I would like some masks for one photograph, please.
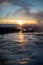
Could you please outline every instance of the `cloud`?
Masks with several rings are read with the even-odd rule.
[[[34,0],[29,1],[31,0],[0,0],[0,3],[4,4],[7,3],[8,5],[8,3],[22,7],[21,9],[17,10],[17,11],[12,13],[8,13],[6,16],[8,17],[10,15],[14,16],[17,15],[22,16],[20,15],[24,16],[29,17],[29,16],[38,20],[39,21],[43,21],[43,12],[38,11],[36,12],[31,13],[29,10],[31,9],[29,8],[33,6],[32,1],[34,2]],[[35,0],[38,2],[42,3],[43,1],[43,0]],[[25,10],[24,11],[24,12],[21,11]],[[37,3],[36,2],[36,4],[37,4]],[[21,14],[22,13],[24,14]]]
[[[32,18],[36,19],[39,25],[43,25],[43,11],[38,11],[36,12],[31,12],[31,14],[30,14]]]
[[[17,5],[23,7],[30,7],[31,5],[32,4],[27,1],[29,0],[0,0],[0,3],[4,3],[4,4],[6,3],[10,3],[14,5]]]
[[[42,19],[43,19],[43,12],[38,12],[37,14],[37,18]]]
[[[0,11],[4,9],[5,8],[0,7]]]
[[[33,6],[31,5],[33,4],[28,2],[30,1],[26,0],[0,0],[0,3],[3,4],[11,4],[16,5],[21,7],[25,10],[25,14],[28,15],[29,11],[29,7]],[[17,10],[16,14],[18,12]],[[20,12],[20,9],[19,10]]]
[[[22,8],[18,9],[16,12],[15,11],[13,15],[19,15],[19,14],[27,16],[26,15],[28,16],[29,14],[29,9],[27,8]]]
[[[7,0],[0,0],[0,4],[12,4]]]
[[[42,12],[40,11],[35,12],[37,13],[32,13],[33,17],[39,20],[43,20],[43,10]]]
[[[5,16],[7,18],[9,18],[11,16],[12,12],[8,12]]]

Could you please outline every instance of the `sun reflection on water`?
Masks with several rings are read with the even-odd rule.
[[[19,32],[18,35],[18,41],[20,42],[24,42],[24,36],[22,32]]]
[[[38,62],[40,62],[40,59],[43,58],[42,50],[43,51],[42,47],[43,48],[43,44],[42,43],[43,43],[43,40],[42,39],[43,37],[42,36],[37,36],[37,35],[29,34],[29,33],[22,33],[22,32],[19,32],[19,33],[11,33],[11,34],[5,34],[0,36],[1,39],[0,40],[1,44],[0,44],[2,47],[1,48],[0,51],[2,54],[1,55],[3,55],[3,58],[2,59],[5,58],[5,63],[6,63],[6,65],[7,65],[7,62],[8,64],[10,63],[10,65],[11,65],[12,62],[12,65],[14,64],[14,65],[33,65],[33,62],[35,63],[35,62],[37,62],[36,60],[38,60]],[[6,61],[6,59],[8,59],[8,61]],[[43,59],[41,60],[42,61]],[[39,42],[41,42],[39,43]],[[40,50],[40,51],[39,51]],[[0,56],[1,57],[1,56]],[[39,63],[40,64],[40,63]],[[34,65],[35,65],[35,64]]]

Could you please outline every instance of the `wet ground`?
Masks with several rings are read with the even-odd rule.
[[[28,33],[24,33],[20,32],[19,33],[15,33],[3,34],[1,35],[0,33],[0,65],[43,65],[43,34],[34,34],[30,33],[32,34]]]

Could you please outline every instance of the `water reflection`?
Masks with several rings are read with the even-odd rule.
[[[0,36],[0,53],[1,53],[1,56],[0,56],[2,60],[1,62],[7,63],[2,65],[9,65],[10,62],[10,65],[23,65],[24,64],[24,65],[35,65],[35,61],[37,63],[37,62],[40,62],[39,64],[41,65],[40,63],[41,63],[41,61],[43,61],[43,36],[37,36],[37,35],[29,34],[29,33],[22,33],[22,32],[19,32],[19,33],[11,33],[11,34],[5,34]],[[6,59],[8,59],[6,60]],[[7,60],[9,60],[7,61]],[[13,64],[13,63],[15,63]],[[40,51],[39,50],[40,50]],[[1,56],[2,56],[2,57]],[[42,59],[42,60],[41,60]],[[12,64],[11,63],[12,63]],[[36,65],[37,65],[37,64]]]
[[[20,49],[16,51],[20,54],[23,54],[23,51],[26,51],[27,49],[25,40],[24,35],[22,32],[19,32],[18,35],[18,43],[19,41],[18,45],[20,48]]]
[[[24,42],[24,37],[23,33],[19,32],[18,35],[18,41],[20,42]]]

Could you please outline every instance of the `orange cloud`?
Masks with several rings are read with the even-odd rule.
[[[7,19],[2,18],[4,19],[1,18],[0,20],[0,24],[18,24],[18,20],[10,19],[11,18]],[[30,20],[21,20],[23,24],[37,24],[37,20],[33,19],[28,19]]]

